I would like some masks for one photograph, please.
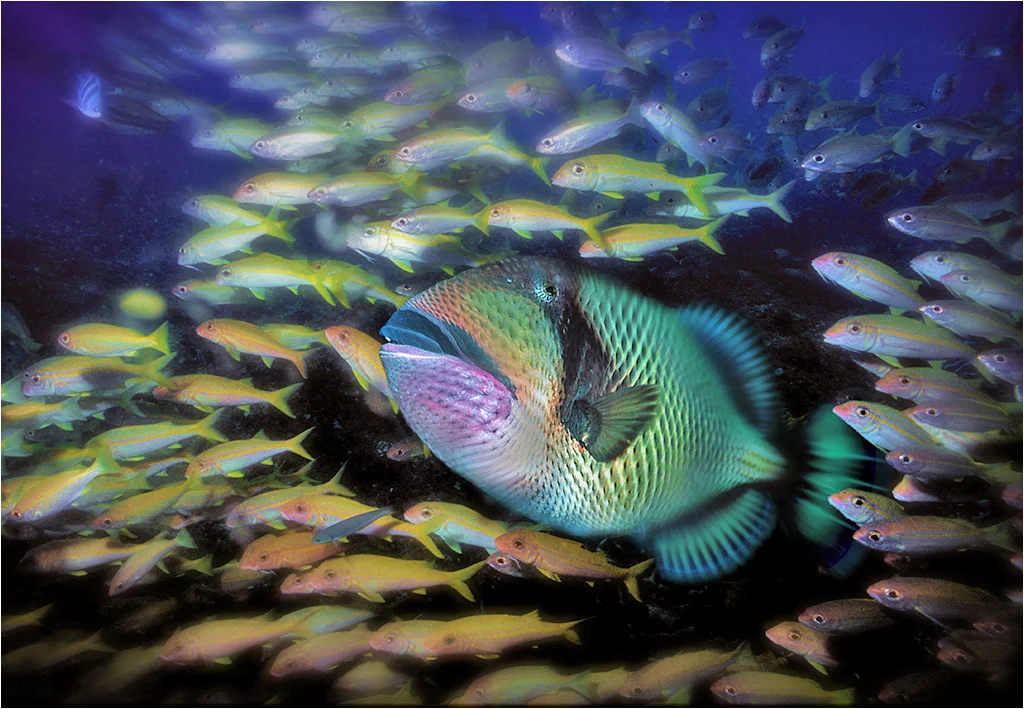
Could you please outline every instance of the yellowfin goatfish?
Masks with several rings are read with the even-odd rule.
[[[561,167],[551,179],[552,184],[571,189],[600,192],[614,197],[621,197],[623,192],[642,192],[655,199],[662,190],[682,190],[694,205],[706,215],[710,211],[702,192],[703,187],[715,185],[726,176],[723,172],[691,178],[685,178],[672,175],[661,163],[649,163],[615,154],[603,155],[592,155],[572,160]]]
[[[107,357],[130,356],[143,349],[152,348],[167,355],[171,354],[168,342],[168,325],[166,322],[149,335],[129,328],[103,324],[90,324],[77,326],[62,333],[58,338],[58,344],[77,354],[99,357]]]
[[[904,278],[887,265],[877,260],[857,254],[838,252],[831,252],[815,258],[812,262],[812,267],[824,280],[834,282],[859,297],[889,306],[897,316],[904,311],[915,309],[925,301],[916,291],[922,282]]]
[[[968,359],[975,357],[975,351],[948,332],[936,326],[893,315],[863,315],[841,319],[824,333],[825,342],[853,351],[873,353],[888,364],[900,366],[896,358],[905,357],[929,360]]]
[[[186,471],[186,477],[222,475],[240,477],[234,473],[257,463],[268,463],[276,455],[289,451],[308,460],[314,460],[302,446],[302,442],[314,430],[310,428],[290,439],[276,441],[268,439],[261,430],[251,439],[225,442],[211,448],[196,456]]]
[[[717,187],[719,186],[704,187],[701,191],[708,206],[708,212],[702,212],[679,192],[663,192],[654,213],[664,216],[685,217],[705,220],[731,214],[748,216],[751,210],[762,208],[768,209],[788,223],[792,223],[793,219],[783,202],[797,181],[790,181],[768,195],[756,195],[743,189]]]
[[[195,406],[204,410],[209,410],[213,407],[236,406],[245,410],[252,404],[263,403],[269,404],[291,418],[296,418],[287,401],[303,384],[299,383],[274,391],[264,391],[253,387],[251,379],[233,380],[213,375],[195,374],[170,378],[169,384],[156,387],[152,392],[155,397]]]
[[[580,246],[580,255],[584,258],[617,258],[628,261],[638,261],[649,255],[663,251],[676,250],[679,245],[693,241],[698,241],[719,254],[725,253],[715,236],[716,232],[730,216],[726,215],[697,229],[690,229],[671,224],[629,224],[610,228],[601,233],[601,241],[588,240]]]
[[[771,371],[754,335],[734,317],[708,307],[675,312],[596,274],[541,258],[519,258],[474,269],[422,292],[399,309],[380,332],[390,341],[380,350],[388,381],[409,426],[443,462],[513,510],[554,529],[580,536],[630,535],[651,549],[663,577],[678,582],[697,582],[726,575],[746,561],[773,530],[777,512],[766,487],[779,482],[788,465],[767,437],[778,423]],[[810,433],[815,462],[831,472],[810,474],[819,493],[841,488],[856,445],[829,416],[817,415]],[[800,500],[797,523],[820,540],[841,534],[841,520],[832,516],[824,497]]]
[[[274,358],[284,359],[292,362],[302,377],[307,378],[307,371],[303,353],[289,349],[254,325],[243,321],[223,319],[205,321],[195,330],[201,337],[224,347],[233,358],[239,359],[239,353],[259,355],[269,368]]]
[[[26,397],[66,395],[119,387],[135,380],[152,381],[165,385],[169,379],[159,371],[170,362],[173,356],[169,355],[143,364],[128,364],[117,358],[78,356],[69,356],[49,358],[32,365],[22,375],[22,392]]]
[[[573,629],[582,619],[563,623],[542,621],[537,610],[521,615],[491,614],[473,615],[445,622],[434,630],[424,641],[424,650],[432,656],[473,655],[485,658],[496,658],[504,651],[520,645],[534,645],[543,639],[563,638],[574,644],[581,644],[577,632]]]
[[[234,193],[234,199],[241,203],[272,205],[297,205],[312,203],[308,196],[309,191],[328,179],[328,175],[323,173],[271,172],[262,174],[243,183]]]
[[[251,253],[251,243],[261,236],[266,235],[279,239],[290,245],[294,245],[294,239],[287,230],[288,222],[278,220],[279,208],[275,206],[261,222],[251,226],[234,222],[226,226],[214,226],[200,231],[179,248],[178,259],[179,265],[188,266],[204,263],[222,263],[225,257],[236,252]]]
[[[267,288],[287,288],[297,295],[299,286],[309,285],[330,305],[335,305],[335,298],[323,283],[317,271],[309,261],[302,259],[289,259],[269,253],[262,253],[255,256],[234,261],[222,267],[214,278],[215,284],[222,286],[245,287],[258,299],[265,300]]]

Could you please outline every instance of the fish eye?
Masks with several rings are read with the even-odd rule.
[[[107,527],[112,526],[113,522],[112,518],[108,517],[105,517],[101,522],[103,526]]]
[[[937,416],[938,414],[937,410],[934,408],[929,408],[925,409],[924,413],[929,416]]]
[[[445,636],[443,640],[444,644],[449,646],[454,644],[456,639],[454,635],[449,634]]]
[[[213,137],[215,136],[215,132],[211,129],[206,129],[208,130],[203,131],[202,135],[209,137]]]
[[[998,634],[1002,634],[1006,632],[1006,627],[1001,623],[995,622],[989,625],[989,629]]]
[[[826,119],[829,117],[829,113],[826,111],[827,112],[822,112],[821,117],[821,118]]]
[[[523,541],[522,540],[517,538],[513,542],[513,546],[518,549],[522,549],[525,546]]]
[[[824,162],[825,158],[822,154],[817,154],[812,157],[814,161],[819,163]]]
[[[914,129],[919,131],[923,129],[923,125],[919,122],[913,125]]]
[[[847,260],[843,257],[839,256],[841,257],[837,257],[834,261],[834,264],[841,267],[847,265]]]
[[[905,376],[901,376],[898,378],[898,382],[903,385],[908,385],[911,383],[911,379],[909,377]]]
[[[198,207],[199,203],[198,199],[194,199],[190,201],[190,206],[194,207]]]
[[[60,337],[60,341],[65,344],[68,344],[70,341],[70,337],[67,333],[63,333]]]
[[[507,557],[500,555],[494,557],[494,562],[500,566],[508,565],[508,561]]]
[[[410,148],[406,146],[400,149],[399,154],[407,156],[411,154],[411,152]]]
[[[305,509],[305,505],[300,503],[295,505],[295,511],[299,513],[304,513],[306,508]]]
[[[712,135],[709,139],[709,143],[714,144],[718,142],[718,141],[717,137],[713,136]]]
[[[268,555],[264,553],[260,555],[260,560],[265,562],[268,561]]]
[[[232,272],[231,269],[225,268],[221,270],[221,275],[226,277],[231,275]]]
[[[689,71],[685,71],[681,73],[682,78],[683,77],[688,77],[690,76],[690,72]]]
[[[971,277],[967,274],[961,274],[958,278],[959,281],[963,283],[968,283],[972,281]]]
[[[247,183],[245,186],[245,190],[250,193],[255,192],[257,188],[256,187],[255,183]]]
[[[298,123],[304,122],[304,116],[300,114],[293,117],[293,122]]]
[[[882,540],[882,535],[878,532],[872,529],[866,536],[870,541],[874,542],[878,542]]]
[[[912,456],[908,454],[901,454],[898,459],[901,463],[906,464],[910,464],[913,460]]]
[[[825,622],[825,617],[820,614],[815,614],[811,619],[813,620],[812,621],[818,624],[824,624]]]
[[[297,576],[294,580],[294,584],[297,585],[302,585],[304,581],[305,580],[301,577]]]
[[[333,570],[328,570],[325,574],[325,578],[329,579],[333,579],[335,578],[336,574]]]
[[[670,204],[674,204],[676,202],[676,198],[671,196],[666,198],[666,203]]]
[[[471,103],[476,101],[478,99],[477,98],[476,94],[471,93],[465,95],[464,98],[467,102]]]
[[[857,334],[861,332],[861,326],[855,323],[849,325],[847,329],[850,333]]]
[[[728,685],[723,688],[723,691],[730,696],[735,696],[738,692],[735,686]]]
[[[868,409],[864,407],[858,407],[854,412],[860,417],[867,417],[869,413]]]
[[[240,73],[238,74],[237,74],[233,77],[235,81],[241,81],[244,79],[244,75]]]
[[[866,502],[863,497],[858,496],[854,497],[852,501],[854,506],[860,507],[864,506]]]
[[[993,359],[998,363],[1005,363],[1007,360],[1004,354],[998,354],[993,357]]]
[[[424,508],[421,513],[421,515],[425,518],[430,518],[433,514],[432,510],[428,508]]]
[[[391,643],[395,642],[396,638],[397,637],[393,634],[390,633],[385,636],[385,640],[387,643]]]
[[[497,208],[495,208],[491,210],[491,216],[494,217],[499,217],[501,214],[501,210]]]
[[[265,141],[261,140],[255,143],[253,147],[254,147],[259,150],[261,150],[265,149],[267,145]]]
[[[364,237],[369,238],[373,237],[373,232],[372,228],[365,228],[362,233]]]
[[[354,122],[350,120],[346,120],[342,125],[345,129],[351,128],[354,126]]]
[[[941,314],[944,310],[942,306],[938,305],[933,305],[929,307],[930,311],[936,314]]]
[[[20,519],[22,516],[22,512],[16,509],[11,512],[11,516],[16,517],[14,518]]]
[[[376,163],[379,166],[384,166],[388,163],[388,159],[386,156],[382,156],[377,158]]]
[[[576,46],[572,44],[568,44],[565,48],[567,52],[575,52],[576,50]]]
[[[542,140],[542,145],[549,147],[553,145],[553,141],[549,138],[546,138]]]
[[[901,598],[899,592],[895,589],[890,588],[885,591],[885,596],[893,600]]]
[[[937,255],[934,260],[935,262],[940,264],[945,263],[946,259],[943,255]]]
[[[585,169],[582,165],[578,164],[571,168],[573,174],[577,175],[581,175],[585,173]]]
[[[30,380],[34,383],[38,383],[42,380],[41,379],[39,375],[33,375]]]
[[[788,634],[789,639],[793,641],[797,641],[801,639],[801,634],[797,631],[793,631]]]
[[[396,91],[392,92],[392,96],[395,98],[401,98],[404,94],[405,93],[401,90],[394,90]]]
[[[644,689],[642,685],[634,685],[632,688],[632,693],[637,696],[641,696],[644,692]]]
[[[402,226],[405,226],[409,224],[409,219],[408,219],[404,217],[401,217],[396,220],[396,223]]]
[[[214,331],[214,325],[211,323],[207,323],[205,327],[206,330],[210,332]]]
[[[965,653],[958,651],[953,654],[953,659],[959,664],[965,665],[969,663],[969,659]]]

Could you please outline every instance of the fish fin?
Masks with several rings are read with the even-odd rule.
[[[283,531],[287,529],[287,525],[283,521],[279,520],[270,520],[263,523],[275,530],[279,531]]]
[[[298,286],[288,286],[287,289],[288,290],[294,295],[300,295],[299,288]]]
[[[214,659],[213,662],[217,664],[224,665],[231,665],[233,662],[230,657],[220,657]]]
[[[944,156],[946,153],[946,148],[948,144],[948,138],[942,134],[930,140],[929,149],[938,154]]]
[[[78,577],[87,576],[88,572],[84,570],[75,570],[77,571],[73,571],[69,572],[70,575]]]
[[[267,403],[269,403],[287,416],[294,419],[296,417],[286,400],[297,390],[303,386],[304,382],[299,382],[276,391],[267,397]]]
[[[288,450],[310,461],[316,460],[303,448],[302,444],[305,439],[314,429],[314,427],[310,427],[294,437],[287,442]]]
[[[649,192],[645,193],[645,196],[654,201],[659,201],[661,192],[653,191],[655,192]]]
[[[391,259],[394,264],[400,269],[409,273],[415,273],[411,265],[408,261],[401,260]]]
[[[441,559],[445,558],[444,554],[440,550],[429,534],[413,525],[412,530],[412,536],[418,541],[435,557]]]
[[[528,231],[523,229],[514,228],[511,230],[521,237],[525,239],[532,239],[532,233]]]
[[[809,659],[805,660],[814,670],[823,675],[827,675],[828,672],[824,665]]]
[[[248,161],[253,161],[255,157],[250,154],[231,144],[228,148],[229,151],[242,158]]]
[[[692,685],[687,685],[677,691],[668,697],[664,702],[665,705],[670,706],[691,706]]]
[[[190,549],[196,549],[197,547],[196,543],[186,529],[182,529],[177,536],[175,540],[179,546]]]
[[[896,368],[902,368],[902,366],[897,358],[891,356],[885,355],[876,354],[877,357],[884,362],[889,365]]]
[[[249,288],[250,291],[258,300],[263,301],[266,299],[267,293],[266,289],[262,288]]]
[[[740,317],[710,305],[700,305],[685,308],[679,312],[679,317],[684,326],[694,334],[702,346],[708,361],[717,363],[723,374],[722,378],[733,401],[742,414],[765,436],[774,437],[780,418],[775,376],[756,331]]]
[[[375,591],[363,589],[365,590],[359,590],[358,595],[368,601],[376,603],[384,603],[385,600],[381,594]]]
[[[893,68],[892,71],[893,75],[897,78],[902,78],[902,70],[900,64],[903,52],[903,47],[896,54],[892,61]]]
[[[655,563],[652,558],[631,567],[627,570],[627,574],[624,580],[625,586],[630,595],[638,601],[641,601],[639,594],[638,577],[649,569]]]
[[[768,196],[768,208],[787,223],[792,223],[793,220],[788,210],[783,203],[784,200],[798,180],[792,180]]]
[[[274,357],[264,356],[260,356],[262,360],[266,367],[270,368],[274,361]]]
[[[457,540],[447,538],[442,536],[441,538],[444,543],[457,554],[462,554],[463,552],[461,545]]]
[[[696,234],[700,242],[707,246],[712,250],[721,255],[725,253],[720,243],[715,237],[716,233],[721,227],[731,216],[729,213],[696,230]]]
[[[166,321],[150,334],[151,341],[151,346],[166,355],[171,355],[168,339],[168,323]]]
[[[364,391],[370,391],[370,386],[369,382],[363,374],[353,368],[352,371],[358,383]]]
[[[479,211],[475,216],[474,225],[477,229],[486,235],[489,235],[489,209],[485,208]]]
[[[237,362],[240,361],[241,357],[240,353],[237,351],[232,349],[226,348],[226,351],[229,356]]]
[[[733,571],[748,560],[773,531],[777,515],[776,508],[767,494],[755,489],[746,489],[739,494],[713,504],[697,513],[654,531],[647,541],[657,562],[659,573],[667,580],[679,583],[700,583],[719,578]]]
[[[602,462],[608,462],[620,456],[642,432],[659,410],[660,400],[660,387],[652,384],[621,388],[594,400],[580,399],[573,402],[564,416],[563,422],[575,438],[582,443],[595,459]]]
[[[620,193],[616,192],[600,192],[600,194],[611,197],[615,199],[625,199],[624,195]]]
[[[450,265],[440,266],[441,270],[449,276],[454,276],[455,267]]]
[[[500,658],[500,654],[494,653],[477,653],[476,657],[487,660]]]
[[[558,574],[538,567],[535,567],[537,571],[550,580],[556,582],[562,581]]]
[[[897,316],[902,315],[905,311],[905,310],[890,306],[889,310],[891,314]]]
[[[564,238],[564,230],[551,230],[551,233],[561,242]]]
[[[710,210],[702,190],[707,187],[713,186],[719,183],[726,175],[726,173],[713,173],[693,178],[680,178],[681,182],[681,187],[685,194],[699,211],[706,215],[710,215]]]
[[[417,588],[419,589],[412,589],[411,592],[418,595],[426,595],[427,593],[426,589],[422,588]]]
[[[830,574],[842,579],[854,571],[867,556],[867,547],[853,543],[844,520],[829,503],[829,496],[844,489],[864,484],[862,466],[865,460],[873,462],[876,457],[864,455],[861,439],[846,426],[831,410],[830,406],[823,406],[813,414],[805,433],[805,439],[811,462],[809,471],[803,475],[798,493],[793,500],[790,516],[799,535],[814,546]],[[885,466],[873,466],[878,476]]]
[[[472,602],[476,602],[471,590],[465,582],[474,576],[482,567],[487,565],[487,561],[482,561],[462,569],[451,572],[447,575],[449,586],[463,597]]]

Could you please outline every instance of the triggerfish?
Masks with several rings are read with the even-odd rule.
[[[552,529],[583,538],[627,534],[649,549],[663,578],[693,584],[729,574],[749,559],[773,530],[778,515],[775,494],[792,469],[771,438],[780,419],[771,368],[755,334],[736,317],[705,305],[674,310],[588,270],[541,258],[516,258],[466,271],[415,296],[393,315],[381,332],[389,340],[380,351],[390,387],[408,424],[439,459],[510,509]],[[827,495],[847,486],[857,446],[833,417],[815,416],[807,437],[813,469],[805,478],[808,493],[796,495],[792,509],[796,527],[806,537],[826,545],[839,539],[843,524],[828,505]]]

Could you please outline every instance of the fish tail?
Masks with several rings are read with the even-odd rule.
[[[828,89],[828,87],[835,76],[834,72],[817,84],[819,93],[821,95],[825,102],[831,102],[831,98]]]
[[[194,424],[193,430],[195,434],[200,436],[209,441],[218,442],[227,442],[228,439],[223,436],[214,426],[225,409],[219,409],[212,414]]]
[[[465,598],[471,602],[476,602],[471,590],[465,582],[474,576],[487,562],[482,561],[459,570],[448,573],[448,585]]]
[[[568,642],[577,645],[582,645],[582,642],[578,633],[575,629],[575,626],[587,619],[585,618],[579,620],[567,622],[563,625],[567,628],[562,635]]]
[[[906,157],[910,156],[911,139],[913,128],[913,123],[909,123],[898,131],[893,138],[892,151],[901,157]]]
[[[474,226],[480,231],[486,235],[489,235],[489,208],[485,206],[475,217]]]
[[[603,250],[607,252],[607,242],[603,235],[597,228],[614,214],[616,210],[612,210],[583,221],[582,224],[582,229],[590,239],[591,239]]]
[[[108,645],[103,641],[102,636],[103,631],[101,630],[92,635],[83,642],[85,648],[99,652],[116,652],[116,649]]]
[[[787,223],[792,223],[793,220],[788,210],[783,203],[784,200],[797,182],[797,180],[792,180],[769,195],[768,208]]]
[[[303,379],[308,379],[308,372],[305,357],[313,351],[305,353],[302,352],[292,351],[293,356],[289,357],[289,359],[294,365]]]
[[[546,166],[549,158],[535,157],[528,158],[528,161],[530,166],[534,173],[546,184],[550,184],[550,179],[546,172]]]
[[[213,576],[213,571],[212,562],[213,558],[213,554],[210,554],[188,564],[188,569],[195,571],[205,576]]]
[[[811,461],[811,470],[803,474],[798,494],[793,502],[791,518],[797,533],[819,550],[819,554],[833,576],[844,578],[853,572],[866,557],[866,548],[852,542],[843,519],[829,503],[829,496],[844,489],[862,484],[864,455],[861,441],[831,410],[829,406],[824,406],[813,413],[805,433],[806,443]],[[873,455],[869,460],[877,461]]]
[[[198,548],[195,542],[187,529],[182,529],[175,538],[176,543],[181,547],[190,549],[194,549]]]
[[[901,78],[902,74],[902,71],[900,63],[902,57],[903,49],[902,47],[896,54],[892,60],[893,68],[893,75],[897,78]]]
[[[139,376],[165,386],[171,386],[170,380],[160,371],[175,357],[172,353],[151,361],[140,366],[141,371]]]
[[[640,103],[638,97],[634,94],[624,115],[625,120],[629,123],[643,128],[645,124],[640,108]]]
[[[315,460],[305,449],[302,444],[306,437],[313,431],[315,427],[310,427],[290,440],[288,443],[288,450],[310,461]]]
[[[268,235],[282,240],[290,246],[295,246],[295,240],[288,229],[295,220],[282,221],[278,219],[279,214],[282,207],[279,205],[274,205],[261,224]]]
[[[1000,250],[1001,243],[1004,238],[1009,232],[1011,227],[1014,223],[1013,219],[993,225],[988,228],[985,238],[996,250]]]
[[[290,418],[296,418],[294,413],[287,402],[288,398],[303,385],[303,381],[274,392],[268,399],[269,403]]]
[[[985,538],[987,543],[991,546],[1013,552],[1018,550],[1019,535],[1014,532],[1012,519],[1004,522],[985,528]]]
[[[654,559],[648,559],[627,569],[627,573],[624,579],[624,583],[627,590],[637,601],[641,600],[639,594],[638,581],[638,577],[649,569],[654,563]]]
[[[699,241],[704,244],[717,253],[721,255],[725,253],[721,245],[715,236],[719,228],[730,218],[731,214],[726,214],[696,230]]]
[[[169,347],[168,334],[168,323],[166,321],[151,333],[150,337],[152,346],[159,351],[169,356],[172,354]]]
[[[917,172],[916,167],[913,171],[903,178],[902,177],[903,181],[912,186],[917,186]]]
[[[325,489],[336,494],[347,497],[355,497],[355,493],[345,486],[340,483],[344,473],[348,462],[342,464],[338,471],[332,479],[323,485]],[[313,464],[309,463],[304,470]]]
[[[701,213],[707,215],[711,213],[703,192],[703,189],[717,184],[726,176],[725,173],[714,173],[692,178],[686,178],[681,181],[681,186],[687,197]]]

